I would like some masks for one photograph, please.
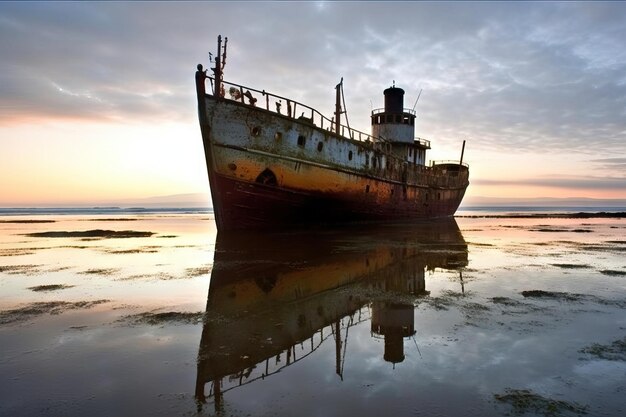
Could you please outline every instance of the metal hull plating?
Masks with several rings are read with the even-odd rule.
[[[200,120],[207,166],[217,224],[220,230],[283,227],[325,223],[368,221],[384,221],[417,218],[433,218],[453,215],[461,201],[468,183],[466,167],[458,164],[448,164],[431,167],[409,164],[393,156],[387,144],[351,139],[314,125],[307,119],[299,119],[242,103],[204,94],[199,104]]]

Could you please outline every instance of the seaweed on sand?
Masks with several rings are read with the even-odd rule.
[[[74,287],[73,285],[57,284],[52,284],[48,285],[41,285],[32,287],[28,287],[30,290],[38,292],[44,292],[53,291],[70,288]]]
[[[598,358],[613,361],[626,361],[626,337],[615,341],[608,345],[594,344],[582,349],[578,352],[589,354],[598,357]]]
[[[48,223],[53,223],[57,221],[53,220],[43,220],[23,219],[17,219],[15,220],[0,220],[0,223],[24,224],[29,224]]]
[[[561,301],[576,302],[589,302],[608,306],[612,306],[620,308],[626,308],[626,299],[621,298],[617,299],[609,299],[588,294],[569,293],[563,292],[558,292],[539,290],[527,290],[520,293],[526,298],[544,299]]]
[[[35,274],[40,272],[39,268],[43,265],[26,264],[28,265],[12,265],[0,266],[0,273],[5,273],[15,275],[30,275]]]
[[[24,236],[35,237],[64,238],[70,237],[91,238],[122,238],[145,237],[149,237],[155,234],[153,232],[137,231],[130,230],[120,231],[105,230],[99,229],[93,229],[95,230],[77,231],[54,231],[29,233]]]
[[[212,265],[208,265],[206,266],[199,267],[193,268],[188,268],[186,269],[186,273],[187,277],[191,278],[210,274],[212,270]]]
[[[588,414],[588,406],[579,404],[575,402],[571,402],[544,397],[529,390],[522,390],[507,388],[503,394],[493,394],[496,401],[510,405],[513,409],[514,415],[521,415],[529,412],[549,417],[572,415],[584,415]]]
[[[605,275],[612,276],[626,276],[626,271],[616,270],[600,270],[599,272]]]
[[[521,306],[519,305],[523,304],[516,300],[506,297],[492,297],[491,300],[494,304],[498,304],[508,306]]]
[[[116,274],[119,270],[120,269],[112,268],[92,268],[94,269],[89,269],[84,271],[78,272],[79,274],[88,275],[99,275],[108,276]]]
[[[62,301],[38,302],[32,303],[22,307],[10,310],[0,311],[0,325],[17,323],[27,321],[33,318],[47,314],[54,315],[60,314],[67,310],[82,309],[87,309],[99,304],[109,302],[109,300],[96,300],[92,301],[66,302]]]
[[[585,298],[585,296],[581,294],[574,294],[563,292],[556,292],[540,290],[527,290],[520,293],[526,298],[542,298],[562,300],[573,301],[579,301]]]
[[[559,263],[554,263],[550,265],[557,267],[565,269],[581,269],[590,268],[590,266],[585,264],[579,264]]]
[[[156,313],[147,312],[143,313],[126,316],[121,320],[129,321],[133,324],[164,325],[167,324],[197,324],[201,322],[204,316],[204,312],[166,312]]]

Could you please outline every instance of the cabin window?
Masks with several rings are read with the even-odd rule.
[[[372,159],[372,167],[375,168],[376,168],[377,164],[377,160],[376,156],[373,156]]]
[[[369,167],[369,154],[366,153],[365,158],[366,156],[365,162],[365,166],[368,167]]]
[[[280,132],[276,132],[274,136],[275,140],[278,141],[282,140],[282,133]]]
[[[322,151],[323,147],[323,142],[318,142],[317,149],[320,153]]]
[[[304,147],[306,142],[306,138],[302,135],[299,135],[297,141],[298,146],[303,147]]]
[[[370,185],[366,185],[365,192],[368,193],[369,193],[370,189]]]
[[[400,115],[396,115],[395,118],[395,122],[398,123],[402,123],[402,116]]]
[[[348,159],[351,161],[353,157],[353,153],[354,152],[350,151],[348,153]]]
[[[252,128],[251,131],[252,136],[257,137],[261,134],[261,128],[257,126],[256,126]]]

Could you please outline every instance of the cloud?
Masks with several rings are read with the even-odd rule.
[[[335,85],[343,76],[351,123],[368,132],[370,109],[382,106],[382,91],[394,81],[406,90],[405,106],[411,107],[421,88],[423,93],[418,106],[418,135],[438,138],[445,143],[468,137],[476,149],[524,152],[624,152],[626,107],[626,53],[622,43],[626,36],[626,4],[622,3],[356,2],[192,2],[174,3],[92,2],[32,3],[0,3],[0,36],[4,40],[0,45],[0,123],[10,123],[23,116],[122,119],[144,118],[193,121],[195,114],[193,72],[198,61],[206,65],[207,52],[214,50],[217,33],[229,36],[226,79],[291,97],[331,114]]]
[[[599,169],[609,172],[618,172],[626,174],[626,158],[621,158],[617,157],[615,158],[604,158],[591,160],[590,162],[596,164]]]

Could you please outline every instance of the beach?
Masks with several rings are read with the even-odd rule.
[[[18,416],[54,415],[71,416],[191,415],[366,416],[391,415],[431,416],[570,415],[617,416],[625,414],[626,368],[626,218],[523,217],[466,215],[452,220],[412,224],[358,225],[343,229],[255,234],[218,235],[211,212],[93,213],[0,215],[0,375],[0,414]]]

